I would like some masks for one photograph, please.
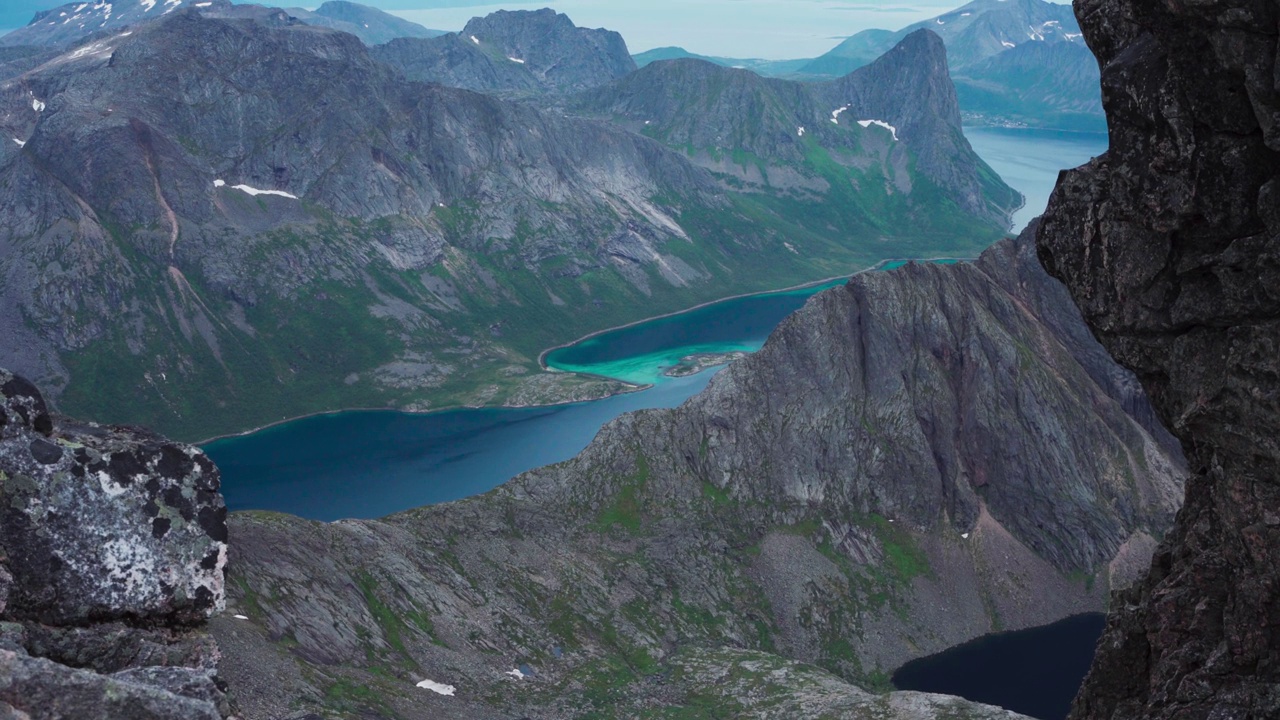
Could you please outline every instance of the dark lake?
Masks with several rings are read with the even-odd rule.
[[[938,654],[907,663],[893,675],[892,682],[897,689],[956,695],[975,701],[998,706],[1041,720],[1064,720],[1093,660],[1096,644],[1105,626],[1105,615],[1098,613],[1074,616],[1048,626],[986,636]]]

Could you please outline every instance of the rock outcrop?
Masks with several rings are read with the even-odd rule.
[[[868,698],[858,686],[886,689],[888,673],[904,662],[998,629],[1025,628],[1102,607],[1106,591],[1126,584],[1173,519],[1184,471],[1176,443],[1158,425],[1133,377],[1116,366],[1088,333],[1063,289],[1040,269],[1028,236],[1000,243],[975,264],[921,265],[865,275],[816,297],[779,327],[763,350],[722,370],[705,391],[677,409],[636,413],[615,420],[577,459],[523,475],[484,496],[371,521],[317,523],[265,512],[233,515],[231,604],[249,621],[220,620],[215,624],[228,681],[249,714],[269,716],[286,707],[314,710],[328,697],[350,713],[373,710],[396,717],[638,716],[643,710],[708,702],[744,717],[815,717],[876,703],[888,708],[904,698]],[[453,686],[453,696],[420,689],[431,683]]]
[[[139,429],[83,424],[50,414],[42,395],[27,381],[0,369],[0,716],[50,720],[67,718],[138,719],[218,718],[227,713],[226,701],[216,679],[217,647],[201,628],[226,603],[223,572],[227,556],[227,526],[217,470],[204,454],[192,447],[174,444]]]
[[[1280,66],[1277,62],[1280,4],[1267,0],[1148,3],[1125,0],[1080,0],[1075,7],[1088,42],[1102,64],[1103,94],[1112,139],[1107,154],[1061,177],[1037,238],[1047,268],[1067,284],[1093,330],[1118,361],[1132,369],[1150,393],[1155,409],[1181,441],[1192,469],[1184,507],[1143,582],[1117,597],[1094,667],[1072,711],[1076,720],[1097,720],[1280,717],[1280,283]]]

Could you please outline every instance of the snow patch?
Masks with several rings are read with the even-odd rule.
[[[1083,36],[1081,33],[1064,33],[1064,36],[1067,40],[1072,41]]]
[[[224,187],[226,184],[224,180],[220,179],[215,179],[213,184],[215,188]]]
[[[507,59],[512,62],[523,65],[524,63],[525,65],[525,60],[512,57],[509,56]]]
[[[967,17],[971,15],[971,13],[967,12],[960,14],[961,17]]]
[[[478,38],[473,35],[469,37],[473,42],[474,43],[478,45],[480,42]]]
[[[25,146],[26,142],[23,141],[17,138],[12,138],[14,143],[18,145],[19,149]]]
[[[968,539],[970,535],[969,533],[962,533],[961,535],[962,539]]]
[[[211,2],[200,2],[194,4],[194,7],[201,8],[210,7],[213,3]]]
[[[799,254],[798,250],[789,242],[784,242],[783,244],[785,248],[789,251],[794,254]]]
[[[252,196],[265,195],[272,195],[297,200],[297,196],[283,191],[275,190],[265,190],[254,188],[244,184],[232,186],[234,189],[239,190]]]
[[[945,23],[941,18],[937,18],[935,22],[939,25],[945,25]]]
[[[46,109],[46,104],[42,101],[33,97],[32,100],[32,107],[34,111],[38,112],[42,112]]]
[[[522,679],[526,676],[520,669],[516,668],[503,673],[506,675],[514,678],[518,680]]]
[[[232,616],[236,619],[243,620],[250,620],[247,616],[239,614]]]
[[[450,696],[454,696],[456,690],[455,686],[438,683],[431,680],[424,680],[416,684],[417,687],[429,690],[441,695]]]
[[[144,8],[144,12],[148,12],[154,8],[156,4],[157,0],[140,0],[140,5]]]
[[[1007,48],[1013,48],[1017,46],[1015,45],[1017,44],[1006,41],[1002,41],[1002,45]]]
[[[888,129],[892,134],[893,140],[897,142],[896,128],[884,121],[878,120],[859,120],[858,123],[861,127],[866,128],[875,125]]]
[[[840,114],[848,110],[849,106],[845,106],[832,111],[831,116],[831,122],[835,124],[839,124],[838,118]]]
[[[799,138],[804,136],[806,131],[804,127],[800,126],[797,130]]]

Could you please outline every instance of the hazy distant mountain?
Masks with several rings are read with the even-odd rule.
[[[1101,80],[1096,60],[1088,48],[1078,43],[1038,43],[1028,43],[952,72],[961,106],[974,121],[1018,123],[1076,130],[1106,131],[1099,90]]]
[[[398,39],[372,51],[375,58],[397,69],[410,79],[481,91],[580,90],[608,83],[637,69],[620,34],[608,30],[579,28],[567,16],[548,9],[533,11],[500,11],[485,17],[472,19],[461,32],[431,39]]]
[[[690,52],[681,47],[672,46],[652,49],[633,56],[637,66],[642,67],[659,60],[694,59],[702,60],[726,67],[749,69],[761,75],[772,77],[786,76],[797,72],[812,60],[807,59],[791,60],[777,60],[747,59],[706,56]]]
[[[1025,43],[1084,42],[1070,4],[1057,4],[1040,0],[976,0],[957,9],[893,32],[882,30],[867,30],[854,35],[803,68],[803,72],[825,75],[843,75],[881,55],[908,34],[922,28],[930,29],[941,36],[947,48],[950,67],[954,69],[962,68]]]
[[[962,110],[972,120],[995,124],[1018,124],[1076,129],[1104,130],[1097,63],[1085,44],[1071,5],[1034,0],[976,0],[957,9],[895,32],[875,29],[855,34],[827,53],[801,67],[800,74],[823,77],[841,76],[877,58],[908,34],[923,27],[938,33],[946,45],[950,70],[956,82]]]
[[[288,8],[287,12],[311,25],[323,26],[353,34],[369,45],[381,44],[402,37],[425,38],[435,37],[446,34],[442,31],[433,30],[369,6],[342,0],[328,0],[313,11],[302,8]]]
[[[38,13],[31,23],[0,38],[0,46],[32,46],[65,47],[98,33],[110,32],[154,21],[182,8],[197,8],[208,15],[221,18],[248,18],[278,24],[292,17],[311,25],[326,27],[354,34],[367,44],[382,43],[397,37],[434,37],[442,34],[368,6],[341,0],[326,2],[313,12],[299,7],[282,11],[277,8],[247,4],[233,4],[228,0],[98,0],[94,2],[71,2],[49,11]]]

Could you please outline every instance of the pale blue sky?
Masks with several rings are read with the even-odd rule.
[[[469,18],[499,9],[530,9],[549,6],[567,14],[580,26],[613,28],[624,35],[633,53],[661,46],[678,45],[696,53],[733,57],[779,59],[814,57],[828,50],[845,37],[867,28],[897,29],[962,5],[966,0],[519,0],[494,3],[490,0],[365,0],[365,4],[375,6],[434,29],[459,31]],[[58,0],[0,0],[0,28],[12,28],[27,24],[36,10],[64,4]],[[324,0],[305,0],[295,3],[287,0],[268,5],[314,7]]]

